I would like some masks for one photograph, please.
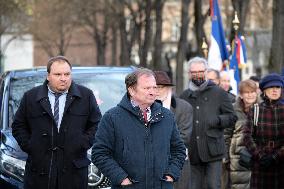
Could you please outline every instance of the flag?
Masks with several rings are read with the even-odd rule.
[[[247,59],[246,53],[246,49],[243,39],[244,37],[239,35],[237,36],[236,37],[235,42],[236,54],[236,58],[238,63],[238,67],[241,68],[242,68],[246,65]]]
[[[220,71],[223,67],[223,64],[224,60],[228,60],[229,55],[226,47],[226,43],[224,31],[223,29],[221,16],[218,4],[218,0],[210,0],[210,4],[211,8],[210,7],[211,13],[212,26],[211,37],[211,42],[208,55],[208,63],[209,67]]]
[[[235,40],[232,57],[230,63],[229,70],[230,74],[230,78],[232,89],[232,93],[237,94],[238,92],[238,85],[240,81],[239,69],[245,66],[247,60],[246,53],[246,48],[243,39],[243,37],[239,35],[238,34],[235,38]]]

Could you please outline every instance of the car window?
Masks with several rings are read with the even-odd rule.
[[[124,79],[127,73],[104,73],[100,74],[88,73],[72,73],[73,80],[77,83],[85,86],[92,90],[96,98],[101,110],[102,114],[112,107],[116,106],[126,91],[124,83]],[[45,79],[45,76],[41,75],[39,76],[31,76],[23,78],[19,78],[11,80],[10,88],[9,111],[9,127],[10,127],[15,114],[19,106],[21,99],[23,95],[26,91],[43,83]]]

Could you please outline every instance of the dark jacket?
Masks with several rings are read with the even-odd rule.
[[[188,89],[183,92],[180,97],[188,102],[192,105],[193,109],[193,129],[189,147],[189,153],[191,164],[197,164],[201,162],[209,162],[219,160],[223,158],[225,151],[225,147],[223,129],[234,125],[237,119],[233,109],[232,104],[229,98],[227,93],[222,89],[214,84],[215,83],[209,81],[208,85],[202,90],[193,91]]]
[[[255,127],[253,123],[254,113],[253,107],[248,115],[248,119],[247,123],[244,127],[244,143],[247,148],[253,156],[253,163],[251,179],[251,189],[262,189],[266,188],[273,189],[280,189],[284,188],[284,124],[284,105],[279,102],[280,101],[271,103],[268,99],[264,98],[264,100],[259,106],[259,112],[258,121]],[[271,155],[275,156],[276,161],[272,163],[269,167],[265,167],[260,165],[260,158],[264,155]]]
[[[44,84],[30,90],[24,94],[19,108],[16,113],[12,128],[13,135],[23,151],[29,155],[26,162],[24,182],[24,188],[31,189],[51,189],[55,188],[56,177],[58,180],[58,189],[82,189],[87,188],[87,182],[88,166],[91,162],[87,157],[87,151],[92,145],[96,129],[101,117],[101,114],[92,91],[82,86],[72,83],[67,95],[65,107],[59,133],[54,120],[48,96],[47,81]]]
[[[173,114],[159,103],[155,102],[151,107],[151,120],[145,125],[141,112],[138,107],[133,107],[126,94],[117,106],[105,113],[100,123],[96,134],[95,143],[92,149],[92,162],[112,181],[112,188],[121,188],[120,184],[127,176],[134,184],[126,187],[133,189],[157,189],[172,188],[172,183],[164,181],[164,176],[168,175],[172,176],[174,180],[178,180],[185,158],[185,147],[180,137],[174,118]]]

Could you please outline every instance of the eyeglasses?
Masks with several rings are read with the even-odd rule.
[[[202,74],[207,70],[200,70],[198,71],[190,71],[191,74]]]

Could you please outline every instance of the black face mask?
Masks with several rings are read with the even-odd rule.
[[[196,78],[192,78],[192,82],[197,86],[198,86],[202,85],[205,81],[205,78],[203,77],[199,78],[201,77],[194,77]]]

